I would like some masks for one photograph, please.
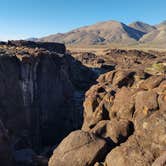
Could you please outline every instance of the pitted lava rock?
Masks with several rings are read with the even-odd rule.
[[[157,162],[161,163],[165,161],[164,157],[159,158],[166,150],[166,106],[165,108],[166,100],[166,76],[164,75],[156,76],[148,74],[142,70],[134,69],[136,70],[126,69],[128,70],[121,69],[112,71],[102,75],[98,78],[98,83],[90,88],[86,93],[84,104],[84,120],[82,130],[93,134],[102,139],[106,140],[109,151],[102,162],[99,158],[95,165],[110,166],[114,165],[119,166],[149,166],[153,165]],[[71,154],[72,162],[75,159],[75,163],[72,165],[76,165],[78,159],[72,157],[78,151],[74,151],[72,156]],[[58,154],[55,149],[52,159]],[[82,164],[81,166],[86,166],[86,164]],[[61,143],[58,147],[62,147]],[[65,146],[61,151],[65,150]],[[54,166],[52,163],[50,166]]]

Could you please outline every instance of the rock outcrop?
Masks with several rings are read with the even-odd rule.
[[[84,105],[84,121],[82,129],[91,132],[91,131],[96,133],[96,128],[101,125],[103,120],[107,120],[107,123],[111,123],[109,128],[105,123],[102,127],[99,127],[99,131],[97,133],[98,136],[108,138],[117,142],[117,137],[116,133],[121,133],[119,137],[128,138],[127,140],[119,146],[111,151],[107,156],[105,162],[107,166],[115,165],[120,166],[138,166],[150,166],[158,156],[159,157],[166,149],[165,135],[166,123],[165,115],[166,107],[165,108],[166,100],[165,101],[166,94],[166,78],[164,75],[156,76],[146,76],[146,73],[143,72],[141,73],[137,71],[113,71],[102,76],[98,79],[99,83],[91,88],[86,94],[86,99]],[[128,125],[121,125],[121,121],[125,121],[133,123],[133,128],[128,128]],[[112,129],[115,125],[118,129],[113,131]],[[117,126],[116,121],[120,121]],[[124,129],[123,130],[122,134],[120,129]],[[128,139],[129,134],[130,136]]]
[[[32,149],[38,152],[39,151],[46,146],[52,146],[57,144],[71,131],[80,128],[82,121],[82,117],[81,110],[75,108],[76,106],[75,93],[80,90],[86,90],[95,79],[95,77],[89,69],[81,65],[81,63],[73,59],[70,55],[66,53],[65,47],[63,44],[53,43],[46,43],[23,41],[10,41],[7,43],[1,43],[0,48],[0,86],[1,84],[0,93],[0,117],[8,131],[12,147],[17,154],[28,149]]]
[[[97,137],[93,134],[88,133],[80,130],[73,132],[68,135],[55,150],[54,153],[49,162],[49,166],[57,166],[55,165],[62,166],[83,166],[87,165],[91,166],[95,164],[96,161],[101,161],[104,159],[105,155],[108,151],[108,149],[107,142],[104,140]]]
[[[20,47],[24,46],[22,47],[37,48],[42,48],[47,50],[52,51],[63,54],[66,52],[66,48],[64,44],[57,43],[53,42],[54,43],[49,42],[43,43],[45,42],[35,42],[31,41],[19,40],[11,40],[13,41],[8,41],[8,45],[11,46]]]
[[[1,67],[0,71],[1,83],[0,96],[1,100],[0,102],[1,116],[2,120],[9,131],[9,132],[22,137],[23,133],[22,132],[26,133],[30,138],[33,145],[35,146],[44,142],[44,144],[51,143],[51,140],[59,140],[67,133],[74,129],[74,116],[76,119],[73,109],[73,93],[74,89],[71,80],[70,80],[68,64],[65,53],[64,45],[50,44],[52,45],[41,43],[43,44],[37,43],[21,41],[11,41],[1,49],[0,65]],[[53,139],[52,132],[58,133]],[[49,51],[51,46],[54,48],[53,51]]]
[[[107,155],[103,156],[103,160],[96,160],[95,166],[98,165],[110,166],[114,165],[119,166],[150,166],[158,162],[163,163],[165,162],[165,157],[160,157],[166,150],[166,144],[165,140],[166,132],[166,95],[166,77],[164,74],[156,76],[157,75],[151,75],[139,69],[124,69],[112,71],[102,75],[98,79],[98,83],[90,88],[86,93],[84,105],[84,120],[82,130],[88,133],[93,134],[101,139],[105,140],[110,151]],[[62,159],[56,150],[53,155],[54,161],[58,161]],[[77,165],[77,160],[74,156],[72,160],[73,161],[72,165]],[[78,138],[75,134],[73,141]],[[77,154],[77,150],[74,150],[73,154]],[[81,166],[87,166],[83,162]],[[64,154],[66,149],[62,149]],[[50,166],[55,166],[55,164]]]
[[[166,152],[162,153],[164,154],[160,154],[162,155],[156,159],[152,165],[153,166],[162,166],[166,165]]]
[[[88,60],[81,63],[66,53],[64,45],[55,43],[40,43],[21,41],[10,41],[7,43],[0,43],[0,131],[0,164],[13,166],[15,163],[19,166],[26,165],[28,166],[33,165],[44,166],[48,164],[48,159],[52,153],[53,148],[55,148],[54,152],[49,161],[49,166],[110,166],[114,165],[119,166],[138,166],[165,165],[166,137],[166,82],[165,55],[158,56],[155,52],[149,53],[136,50],[107,50],[103,59],[91,54],[85,55],[81,61]],[[107,70],[113,70],[101,75],[95,83],[95,80],[98,74],[92,67],[99,61],[104,66],[107,62],[115,67]],[[82,124],[82,110],[81,103],[84,98],[84,91],[90,89],[85,93],[84,108],[83,115],[84,119]],[[90,68],[83,66],[82,63],[93,64]],[[102,66],[97,68],[103,72]],[[70,134],[72,130],[77,130]],[[67,136],[63,141],[60,140]]]

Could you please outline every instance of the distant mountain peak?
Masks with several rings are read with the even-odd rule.
[[[128,25],[133,28],[141,31],[145,33],[148,33],[156,29],[155,27],[146,23],[139,21],[135,21],[137,22],[134,22]]]
[[[166,19],[164,22],[163,20],[160,24],[156,25],[157,28],[162,29],[166,29]]]
[[[61,43],[70,44],[71,44],[92,45],[97,44],[118,43],[126,43],[131,44],[129,43],[137,42],[144,34],[144,32],[140,31],[128,26],[125,24],[124,23],[113,20],[108,20],[110,21],[99,22],[95,24],[75,29],[67,33],[61,34],[57,34],[45,37],[40,39],[42,41],[61,42]]]
[[[147,24],[147,23],[140,21],[136,21],[130,24],[134,24],[141,25]],[[148,23],[148,25],[149,25],[149,24]]]
[[[77,45],[84,46],[106,44],[122,44],[126,45],[135,44],[150,44],[150,45],[155,43],[155,46],[160,47],[165,47],[166,45],[166,20],[161,23],[155,26],[145,23],[141,21],[136,21],[128,25],[125,24],[121,22],[114,20],[108,20],[110,21],[105,21],[96,23],[92,25],[85,26],[78,28],[77,28],[66,33],[59,33],[51,35],[38,39],[38,41],[51,42],[57,42],[64,43],[68,45]]]
[[[165,21],[161,22],[161,24],[166,24],[166,20],[163,20]]]

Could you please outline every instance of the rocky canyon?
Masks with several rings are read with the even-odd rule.
[[[57,43],[24,41],[19,41],[0,42],[0,166],[108,166],[166,166],[166,63],[166,52],[161,52],[149,50],[145,51],[133,49],[105,49],[102,53],[98,54],[92,51],[87,52],[75,51],[66,49],[65,45]]]

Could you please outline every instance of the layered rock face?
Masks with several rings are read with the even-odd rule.
[[[23,41],[10,41],[7,43],[0,43],[0,86],[1,84],[0,93],[0,118],[8,131],[9,136],[12,149],[17,152],[16,158],[25,152],[33,154],[34,153],[27,149],[33,149],[39,151],[46,146],[51,146],[55,145],[71,131],[80,127],[82,122],[82,115],[79,111],[75,109],[76,105],[75,98],[75,92],[79,89],[86,89],[93,80],[88,79],[93,76],[90,70],[85,67],[81,66],[81,64],[73,59],[70,55],[66,53],[65,47],[63,44],[53,43],[39,43]],[[26,151],[21,152],[23,148]],[[80,72],[83,76],[79,76]],[[76,88],[77,82],[79,86]]]
[[[50,44],[54,48],[51,52],[48,44],[46,45],[42,44],[40,49],[40,43],[36,44],[36,48],[32,48],[35,46],[35,43],[32,43],[32,47],[29,42],[8,42],[8,46],[4,45],[4,47],[1,51],[1,74],[1,83],[0,96],[1,100],[0,102],[1,116],[0,116],[5,125],[11,133],[15,133],[17,135],[23,135],[22,131],[23,132],[29,135],[32,140],[32,144],[36,145],[41,143],[42,140],[46,145],[48,141],[50,143],[51,139],[55,141],[62,138],[65,134],[74,129],[74,125],[73,96],[73,88],[72,83],[69,77],[68,67],[68,63],[65,57],[65,52],[64,45]],[[58,133],[53,139],[52,132]],[[43,49],[43,45],[47,47]],[[66,119],[66,114],[68,115]]]
[[[159,57],[148,56],[151,54],[138,53],[140,54],[124,58],[124,62],[117,58],[118,62],[117,63],[116,70],[101,75],[97,80],[98,83],[92,86],[85,94],[84,109],[84,120],[81,131],[77,131],[66,137],[61,143],[55,151],[49,162],[49,166],[63,165],[74,166],[110,166],[114,165],[119,166],[138,166],[165,165],[166,137],[166,82],[165,69],[161,72],[156,68],[152,67],[154,72],[147,72],[146,68],[159,61]],[[84,132],[88,135],[93,135],[98,139],[107,143],[104,147],[105,153],[102,152],[98,149],[98,157],[94,156],[94,152],[90,150],[100,148],[99,144],[92,147],[88,146],[89,144],[79,146],[79,141],[74,141],[83,137],[76,133]],[[87,145],[89,149],[81,153],[83,146],[86,150]],[[140,63],[133,62],[135,58],[139,59]],[[65,144],[68,144],[74,148],[68,148]],[[132,67],[127,62],[129,57]],[[145,56],[141,62],[141,56],[145,55]],[[89,162],[89,156],[91,159],[94,162]],[[80,154],[78,158],[77,154]]]

